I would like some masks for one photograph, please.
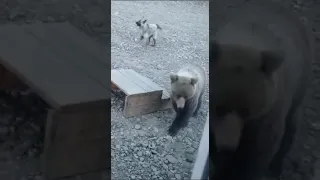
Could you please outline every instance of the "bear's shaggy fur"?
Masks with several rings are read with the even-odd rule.
[[[243,124],[239,126],[241,134],[235,133],[237,137],[233,137],[231,143],[238,142],[240,144],[233,144],[238,148],[228,149],[216,143],[224,139],[229,140],[215,132],[211,137],[216,137],[214,158],[218,156],[220,157],[213,160],[215,167],[215,172],[212,179],[219,180],[254,180],[262,178],[269,165],[272,172],[278,176],[282,170],[282,161],[285,155],[289,150],[293,141],[296,125],[296,118],[295,113],[302,100],[306,90],[307,74],[308,63],[301,61],[289,61],[285,54],[280,51],[266,50],[260,50],[247,46],[243,46],[235,44],[222,44],[218,42],[214,42],[210,45],[216,49],[211,51],[211,55],[214,59],[212,72],[214,77],[210,80],[213,85],[213,94],[214,100],[212,104],[215,116],[211,123],[216,124],[229,114],[236,113]],[[224,127],[233,131],[233,127]],[[301,71],[296,69],[301,67]],[[227,141],[222,144],[228,144]],[[231,136],[235,135],[230,132]]]
[[[297,124],[301,118],[299,114],[300,106],[305,96],[311,73],[311,63],[314,58],[314,41],[310,27],[303,26],[294,13],[278,4],[267,1],[251,1],[237,9],[234,13],[226,12],[224,16],[228,20],[224,26],[221,25],[215,35],[215,41],[210,42],[210,97],[210,122],[210,156],[214,166],[212,180],[261,180],[270,169],[274,177],[281,175],[282,169],[282,161],[292,145]],[[213,128],[215,124],[227,118],[229,114],[237,114],[230,119],[238,123],[234,132],[234,127],[228,127],[230,123],[226,123],[225,129],[231,130],[229,135],[237,137],[227,138],[222,138],[225,133],[221,134]]]
[[[170,73],[171,87],[171,96],[173,107],[176,112],[176,116],[172,124],[169,129],[169,134],[173,136],[176,135],[179,130],[180,129],[188,124],[188,121],[191,116],[196,116],[201,106],[204,92],[206,85],[206,73],[204,68],[200,66],[196,65],[187,65],[182,68],[176,73]]]

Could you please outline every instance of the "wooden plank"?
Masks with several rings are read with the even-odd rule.
[[[144,83],[144,84],[148,85],[151,89],[158,90],[162,90],[164,89],[150,79],[141,75],[133,70],[131,69],[125,69],[128,73],[129,74],[136,79],[138,79]]]
[[[92,48],[87,45],[92,43],[88,43],[90,38],[81,42],[81,45],[77,44],[74,39],[70,39],[70,35],[66,34],[66,32],[61,33],[58,29],[69,29],[69,33],[74,34],[78,31],[75,27],[73,27],[68,23],[56,23],[52,25],[46,24],[36,23],[38,24],[26,25],[22,26],[29,34],[37,39],[44,44],[50,47],[55,53],[59,54],[60,58],[65,62],[70,64],[70,66],[74,66],[78,68],[78,70],[82,72],[96,81],[107,89],[110,89],[110,84],[107,79],[107,72],[110,68],[110,65],[106,63],[106,60],[101,60],[107,58],[106,53],[104,54],[97,52],[87,51]],[[93,46],[97,48],[97,45]],[[104,50],[107,52],[107,49]]]
[[[47,162],[51,162],[46,164],[45,177],[49,180],[57,179],[61,177],[73,176],[75,175],[109,168],[110,160],[110,144],[108,144],[108,138],[98,138],[85,141],[78,142],[72,143],[61,144],[51,147],[47,152],[51,155],[47,157]]]
[[[209,167],[208,162],[209,164],[209,112],[207,115],[207,118],[202,135],[202,136],[198,150],[196,161],[193,168],[192,173],[191,179],[203,180],[208,179],[209,173],[208,174]]]
[[[130,97],[126,103],[126,106],[130,108],[132,107],[136,107],[144,105],[150,105],[150,106],[154,103],[159,103],[161,100],[161,96],[162,92],[158,91],[154,92],[150,92],[142,94],[132,95],[130,95]]]
[[[106,70],[110,70],[110,61],[111,60],[106,57],[111,57],[107,55],[109,51],[108,51],[107,47],[104,47],[100,45],[93,39],[86,35],[85,33],[78,30],[68,22],[65,22],[61,23],[46,23],[48,27],[50,27],[52,31],[53,32],[58,33],[69,42],[73,42],[72,46],[73,45],[75,46],[79,49],[86,49],[85,53],[87,53],[95,57],[91,60],[95,60],[100,61],[105,64],[109,68]],[[101,57],[105,57],[105,58],[101,58]]]
[[[160,88],[157,84],[153,82],[148,78],[142,76],[133,70],[131,69],[120,69],[119,72],[121,73],[133,82],[138,86],[145,90],[146,92],[161,91],[162,93],[162,88]]]
[[[147,92],[145,90],[138,86],[134,83],[121,73],[117,70],[112,70],[111,73],[111,79],[112,83],[113,83],[127,95],[139,94]]]
[[[4,25],[0,28],[0,62],[8,69],[16,74],[31,87],[37,91],[39,95],[54,107],[58,107],[70,104],[74,104],[82,102],[88,102],[103,99],[109,99],[109,90],[94,81],[78,69],[63,61],[60,55],[55,52],[48,46],[24,31],[24,29],[20,26],[12,24]]]
[[[95,110],[87,111],[82,111],[71,113],[63,113],[61,118],[57,118],[58,121],[65,121],[63,122],[57,122],[63,124],[57,128],[56,133],[55,139],[55,143],[61,143],[61,142],[65,143],[70,142],[70,143],[78,141],[83,141],[97,138],[98,137],[106,137],[108,134],[105,133],[107,127],[109,123],[107,118],[105,120],[106,115],[103,111],[102,113],[100,108]],[[105,111],[109,111],[106,108]]]
[[[130,117],[140,115],[151,113],[156,111],[159,110],[162,104],[161,101],[155,101],[154,103],[150,104],[146,104],[138,106],[134,106],[128,107],[125,103],[124,116],[126,117]],[[136,98],[135,95],[131,95],[133,96],[126,96],[125,102],[127,103],[128,102],[133,101],[135,100],[130,100]]]
[[[24,88],[25,88],[25,86],[16,75],[9,71],[2,65],[0,63],[0,89],[5,90],[20,90]]]
[[[106,110],[110,108],[110,103],[93,102],[87,104],[89,108],[85,112],[81,107],[79,111],[75,111],[72,107],[65,110],[53,111],[49,117],[46,131],[44,171],[47,179],[54,179],[66,176],[71,176],[92,171],[109,168],[110,164],[110,144],[107,143],[110,140],[111,132],[105,130],[110,128],[110,112]]]

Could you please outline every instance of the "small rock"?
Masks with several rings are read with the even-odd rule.
[[[174,157],[171,155],[166,155],[166,159],[171,163],[173,164],[178,162],[178,160]]]
[[[157,171],[157,168],[155,166],[151,166],[151,168],[153,171]]]
[[[136,177],[133,175],[131,175],[131,179],[135,179]]]
[[[144,160],[144,158],[142,157],[140,157],[140,161],[143,162]]]
[[[135,129],[138,130],[142,127],[141,126],[137,124],[136,126],[135,124]]]
[[[185,157],[186,155],[186,161],[192,163],[193,161],[193,155],[188,153],[186,153]]]
[[[175,174],[175,178],[179,180],[181,179],[181,175],[179,174]]]
[[[143,155],[141,151],[140,150],[137,154],[139,155],[137,156],[142,156]]]
[[[186,152],[191,154],[195,152],[195,149],[193,148],[188,148],[187,147]]]

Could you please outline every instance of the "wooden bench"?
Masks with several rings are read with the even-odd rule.
[[[171,108],[170,97],[169,93],[158,85],[149,79],[139,74],[131,69],[115,69],[111,71],[111,79],[112,87],[118,88],[126,94],[124,109],[124,116],[127,117],[136,116],[140,115],[154,112],[158,110],[162,110],[166,109]]]
[[[39,24],[21,25],[10,24],[0,26],[0,63],[5,69],[14,74],[25,84],[39,94],[51,107],[48,113],[46,124],[45,144],[44,153],[44,173],[47,179],[54,179],[66,176],[70,176],[91,171],[110,168],[110,92],[110,64],[106,54],[107,49],[100,46],[93,40],[68,23],[55,23],[47,24],[37,23]]]

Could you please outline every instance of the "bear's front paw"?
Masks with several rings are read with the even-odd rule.
[[[192,116],[195,117],[197,117],[199,113],[198,112],[197,110],[196,112],[194,112]]]
[[[179,130],[179,129],[174,127],[170,127],[168,130],[168,134],[173,137],[176,136]]]

